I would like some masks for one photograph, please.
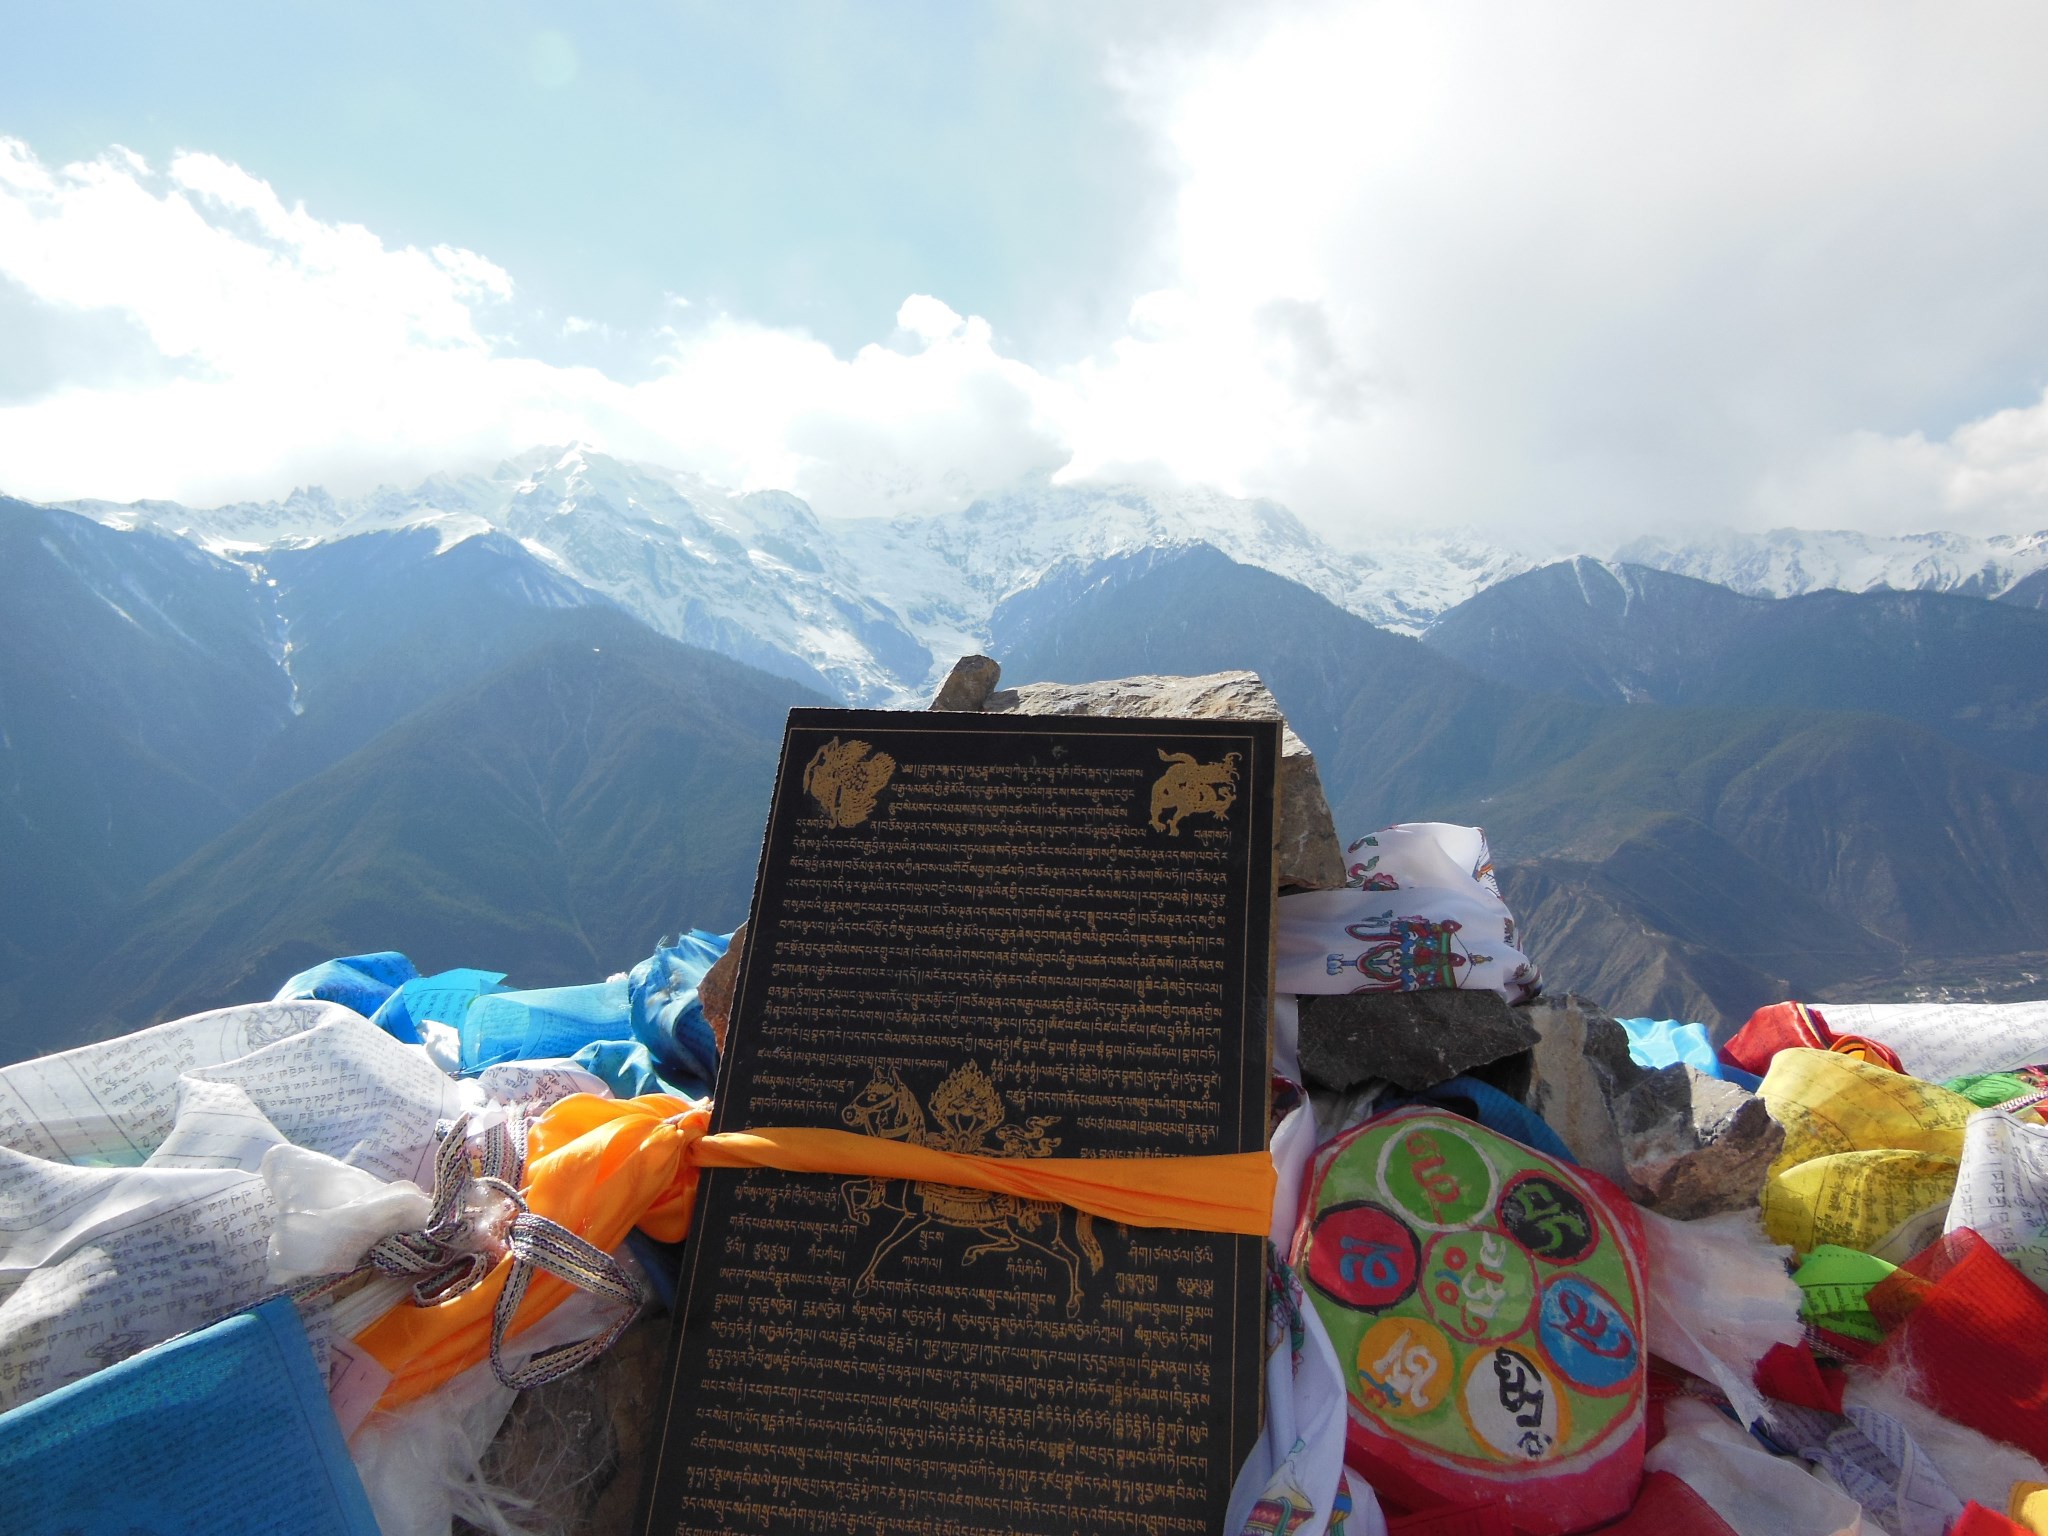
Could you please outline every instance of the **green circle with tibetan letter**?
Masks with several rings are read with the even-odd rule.
[[[1448,1332],[1470,1342],[1497,1341],[1520,1334],[1529,1319],[1535,1297],[1533,1265],[1527,1254],[1503,1233],[1488,1227],[1436,1236],[1425,1254],[1421,1289],[1428,1314]]]
[[[1399,1128],[1388,1139],[1381,1152],[1377,1173],[1383,1195],[1421,1227],[1441,1231],[1464,1227],[1485,1211],[1490,1213],[1497,1179],[1492,1165],[1472,1139],[1441,1121]]]

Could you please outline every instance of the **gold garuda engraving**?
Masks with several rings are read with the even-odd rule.
[[[931,1225],[978,1232],[983,1240],[964,1250],[962,1263],[1029,1247],[1061,1267],[1068,1281],[1067,1315],[1077,1316],[1081,1307],[1083,1254],[1090,1273],[1100,1273],[1104,1261],[1091,1216],[1056,1202],[929,1182],[848,1179],[842,1187],[849,1219],[865,1227],[880,1212],[893,1213],[898,1220],[877,1246],[854,1287],[856,1296],[868,1292],[883,1261]],[[930,1115],[897,1069],[876,1067],[872,1080],[842,1111],[843,1122],[866,1134],[957,1153],[1015,1157],[1049,1157],[1061,1141],[1047,1134],[1057,1117],[1029,1117],[1021,1127],[1010,1123],[1003,1101],[984,1070],[972,1060],[949,1074],[929,1098]]]
[[[1169,765],[1151,789],[1151,827],[1178,836],[1181,820],[1188,815],[1213,815],[1220,821],[1226,820],[1235,799],[1240,753],[1230,752],[1218,763],[1202,764],[1186,752],[1169,753],[1161,749],[1157,755]]]
[[[802,783],[832,822],[845,828],[863,824],[874,811],[879,795],[895,771],[896,763],[888,754],[874,751],[868,743],[857,740],[842,741],[835,737],[819,748],[805,768]]]

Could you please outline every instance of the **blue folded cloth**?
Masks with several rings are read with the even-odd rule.
[[[627,980],[621,976],[599,983],[520,991],[504,991],[476,998],[460,1021],[461,1065],[465,1074],[504,1062],[573,1056],[592,1042],[632,1040]]]
[[[205,1533],[209,1536],[378,1536],[378,1526],[328,1401],[326,1386],[292,1304],[281,1297],[193,1334],[176,1338],[0,1415],[0,1528],[13,1536],[126,1536],[130,1533]]]
[[[693,929],[672,944],[658,946],[655,953],[630,973],[631,1036],[646,1045],[664,1079],[694,1094],[709,1093],[717,1072],[716,1042],[696,991],[711,966],[726,953],[731,938]]]
[[[422,1044],[421,1025],[432,1020],[459,1029],[475,999],[503,991],[504,974],[473,969],[455,969],[404,982],[372,1016],[372,1022],[406,1044]]]
[[[399,952],[378,952],[329,960],[292,976],[275,994],[273,1001],[324,1000],[348,1007],[368,1018],[375,1015],[395,990],[420,975],[408,957]]]
[[[659,1076],[652,1058],[645,1046],[636,1041],[615,1040],[592,1042],[574,1053],[573,1060],[577,1066],[602,1079],[617,1098],[684,1091],[679,1087],[670,1085]],[[701,1096],[700,1090],[691,1096]]]
[[[704,975],[727,950],[731,938],[694,929],[672,943],[664,943],[629,973],[591,984],[526,990],[506,989],[503,973],[458,968],[422,978],[405,955],[391,952],[345,957],[303,971],[285,983],[277,998],[323,998],[353,1007],[403,1043],[423,1044],[422,1025],[432,1020],[457,1030],[460,1069],[465,1075],[514,1061],[575,1057],[622,1095],[669,1091],[700,1097],[710,1092],[717,1075],[717,1048],[696,991]]]

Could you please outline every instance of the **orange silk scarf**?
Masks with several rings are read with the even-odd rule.
[[[530,1207],[609,1253],[637,1226],[661,1241],[679,1241],[690,1229],[701,1168],[751,1168],[942,1183],[1056,1202],[1123,1224],[1264,1236],[1269,1231],[1276,1175],[1268,1152],[1183,1157],[1006,1159],[964,1154],[829,1129],[776,1129],[708,1134],[710,1110],[664,1094],[621,1100],[576,1094],[553,1105],[529,1130],[525,1197]],[[488,1354],[493,1310],[511,1264],[509,1256],[473,1288],[433,1307],[401,1302],[355,1340],[393,1377],[377,1406],[390,1411],[432,1390]],[[523,1332],[572,1294],[570,1283],[543,1271],[534,1276],[509,1332]]]

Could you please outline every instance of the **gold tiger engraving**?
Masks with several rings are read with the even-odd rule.
[[[1151,827],[1177,836],[1182,818],[1191,815],[1214,815],[1220,822],[1226,819],[1235,799],[1240,753],[1229,753],[1218,763],[1202,764],[1186,752],[1169,753],[1159,750],[1160,759],[1170,765],[1151,788]]]
[[[882,789],[889,783],[897,764],[888,754],[874,751],[868,743],[857,740],[842,741],[835,737],[819,748],[805,768],[801,784],[833,823],[842,827],[858,827],[872,815]]]

